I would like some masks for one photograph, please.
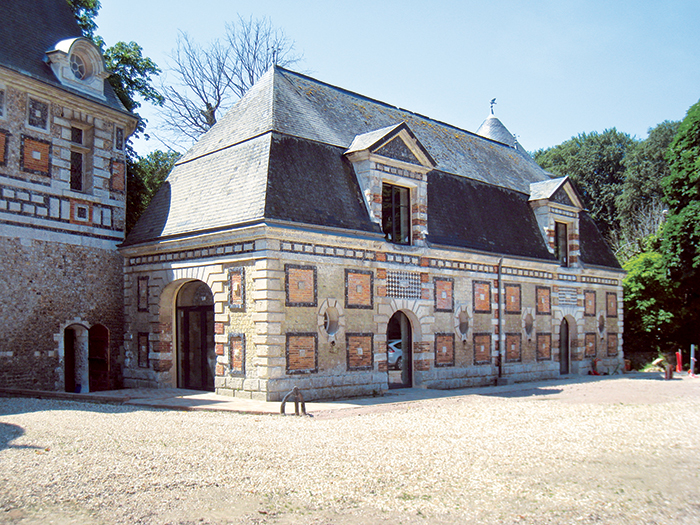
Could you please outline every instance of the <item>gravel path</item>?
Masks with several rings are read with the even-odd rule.
[[[0,398],[0,523],[259,524],[436,524],[461,523],[550,524],[559,523],[700,524],[700,379],[661,381],[655,376],[647,378],[619,378],[538,388],[505,394],[451,397],[352,411],[329,412],[305,418],[200,412],[181,412],[48,400]]]

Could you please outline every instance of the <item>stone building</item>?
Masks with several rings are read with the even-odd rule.
[[[90,41],[84,39],[65,0],[3,1],[0,29],[0,327],[0,386],[87,392],[121,386],[123,355],[123,261],[116,248],[124,239],[125,197],[125,142],[137,122],[118,99],[105,79],[108,75],[101,53]]]
[[[124,384],[131,387],[185,387],[256,399],[278,400],[297,385],[308,399],[370,394],[401,386],[450,388],[557,377],[561,374],[585,374],[593,368],[613,373],[622,363],[622,271],[567,178],[555,179],[538,167],[493,114],[475,134],[275,66],[181,159],[120,250],[124,258],[125,341]]]

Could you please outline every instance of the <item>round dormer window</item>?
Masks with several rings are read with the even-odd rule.
[[[85,62],[81,56],[73,52],[70,57],[70,64],[71,70],[74,76],[79,80],[85,80],[88,75],[87,67]]]

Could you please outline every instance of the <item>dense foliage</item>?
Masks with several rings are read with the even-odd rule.
[[[175,152],[165,152],[157,150],[144,157],[139,159],[130,166],[127,175],[127,181],[129,190],[127,196],[127,208],[129,212],[126,218],[126,232],[130,231],[144,211],[170,172],[180,155]]]
[[[622,192],[625,171],[624,160],[628,149],[634,144],[634,140],[626,133],[619,132],[615,128],[601,132],[583,133],[557,146],[536,152],[534,156],[536,161],[545,169],[559,176],[569,176],[574,182],[586,207],[602,233],[607,236],[619,228],[618,214],[616,201]]]
[[[655,235],[651,235],[643,241],[643,250],[624,264],[624,268],[627,273],[623,281],[624,294],[625,298],[624,307],[625,337],[626,349],[648,352],[655,352],[659,350],[669,350],[672,338],[668,337],[676,330],[679,319],[677,315],[677,305],[675,300],[676,284],[670,280],[667,274],[663,256],[659,250],[660,241]]]
[[[661,250],[664,256],[666,268],[671,279],[678,284],[680,308],[679,314],[680,324],[676,335],[678,342],[686,344],[700,342],[700,161],[700,101],[690,108],[677,133],[668,151],[667,156],[671,172],[662,181],[668,213],[664,226]]]

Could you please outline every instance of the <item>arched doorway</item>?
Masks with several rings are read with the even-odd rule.
[[[89,388],[90,392],[110,390],[109,365],[109,333],[107,328],[100,324],[96,324],[89,329],[88,366],[89,364]]]
[[[410,321],[406,315],[402,312],[398,310],[390,319],[387,326],[387,349],[388,371],[388,385],[390,389],[399,388],[408,388],[412,387],[412,333]]]
[[[565,319],[563,319],[560,328],[560,374],[569,374],[570,348],[570,331],[569,322]]]
[[[177,387],[188,389],[214,391],[214,377],[216,360],[214,338],[214,306],[213,295],[207,284],[201,281],[193,281],[185,284],[178,292],[176,301],[177,313]]]
[[[90,391],[89,384],[88,347],[89,343],[88,331],[85,326],[79,324],[73,324],[65,328],[63,335],[64,379],[64,389],[66,392],[77,393],[86,392]]]

